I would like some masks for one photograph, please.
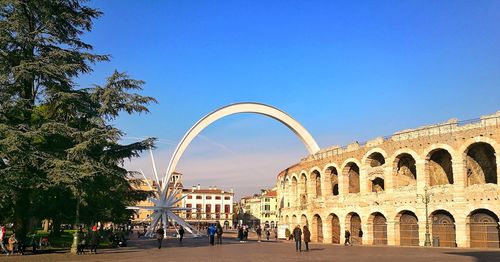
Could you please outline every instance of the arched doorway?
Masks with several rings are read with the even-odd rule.
[[[377,213],[372,214],[372,218],[371,216],[372,221],[373,239],[373,245],[387,245],[387,223],[386,218],[382,214],[377,212]]]
[[[312,237],[312,241],[320,243],[323,243],[323,226],[321,217],[317,214],[313,216],[313,221],[311,229]]]
[[[448,212],[444,210],[439,210],[431,213],[432,223],[432,239],[439,239],[439,247],[456,247],[456,238],[455,225],[455,221],[452,215]]]
[[[293,205],[296,206],[298,205],[299,201],[298,185],[297,178],[294,176],[293,176],[291,181],[291,188],[293,195],[292,197],[293,201]]]
[[[361,220],[360,216],[356,213],[350,213],[348,216],[349,223],[349,227],[348,227],[351,233],[351,241],[353,245],[358,245],[362,244],[362,237],[358,237],[361,230]]]
[[[497,169],[495,151],[493,147],[489,144],[483,142],[479,142],[471,145],[466,152],[466,163],[467,181],[467,185],[482,184],[490,183],[497,184]]]
[[[348,181],[348,193],[359,193],[360,191],[360,181],[359,168],[357,164],[353,162],[349,162],[344,168],[343,174],[347,177]]]
[[[305,225],[309,227],[308,219],[307,219],[306,215],[303,214],[301,217],[301,219],[300,224],[301,228]]]
[[[311,177],[312,181],[314,181],[315,195],[316,199],[317,198],[321,197],[322,193],[321,188],[321,174],[316,170],[312,172]]]
[[[332,235],[331,243],[336,244],[340,244],[340,239],[341,231],[340,222],[338,216],[334,214],[330,214],[328,218],[331,224],[331,237]]]
[[[489,210],[483,209],[479,209],[472,212],[471,213],[468,218],[469,219],[470,241],[470,247],[477,248],[500,248],[500,242],[499,238],[500,234],[499,224],[499,219],[494,213]]]
[[[429,154],[427,158],[427,165],[430,182],[429,180],[430,187],[431,186],[448,184],[452,184],[454,183],[452,163],[452,159],[451,155],[447,150],[443,149],[436,149]]]
[[[410,154],[406,153],[402,153],[395,158],[395,163],[394,181],[395,187],[402,187],[412,185],[416,185],[417,173],[416,166],[416,162],[414,158]]]
[[[400,213],[399,224],[399,233],[400,237],[399,238],[401,246],[419,246],[419,229],[418,220],[416,216],[413,212],[408,211],[404,211]]]
[[[339,195],[339,182],[337,169],[334,167],[328,167],[328,168],[325,175],[328,177],[329,175],[332,188],[332,192],[333,196],[335,196]]]

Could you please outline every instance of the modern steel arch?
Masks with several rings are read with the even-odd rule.
[[[311,135],[300,123],[284,112],[271,106],[259,103],[246,102],[244,103],[238,103],[229,105],[218,109],[201,118],[196,124],[194,124],[184,136],[178,145],[172,156],[167,169],[166,175],[164,177],[163,183],[164,190],[168,183],[166,183],[170,177],[172,172],[174,172],[177,164],[185,150],[194,138],[205,128],[214,122],[226,116],[241,113],[254,113],[267,116],[277,120],[286,126],[296,134],[306,147],[310,154],[314,154],[320,150],[319,146]]]

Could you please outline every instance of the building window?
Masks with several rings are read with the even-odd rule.
[[[192,199],[192,197],[193,196],[189,195],[188,194],[187,199]]]
[[[224,200],[230,200],[230,196],[226,196],[225,195]]]
[[[196,213],[197,211],[197,218],[201,218],[202,206],[201,204],[197,204],[196,206],[197,210]]]
[[[216,196],[215,199],[217,200],[221,200],[221,196]]]
[[[202,199],[202,196],[200,195],[195,197],[197,198],[195,199]]]
[[[192,210],[190,209],[191,210],[186,210],[186,218],[191,218]],[[186,204],[186,208],[192,208],[192,204]]]
[[[209,200],[213,198],[210,196],[206,196],[206,199],[210,199]]]

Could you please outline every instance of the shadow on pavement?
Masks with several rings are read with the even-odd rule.
[[[485,262],[500,261],[500,250],[498,251],[484,251],[464,252],[447,252],[444,254],[456,255],[463,256],[467,256],[475,258],[476,261],[481,262]]]

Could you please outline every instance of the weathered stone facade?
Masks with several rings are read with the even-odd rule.
[[[354,244],[423,245],[426,238],[426,225],[429,225],[430,241],[439,239],[439,246],[460,247],[486,247],[499,248],[500,186],[500,160],[496,153],[500,151],[500,112],[463,123],[453,119],[445,123],[399,132],[389,137],[375,139],[362,144],[354,143],[344,147],[332,147],[303,159],[279,174],[277,179],[278,197],[281,201],[280,223],[290,226],[309,224],[313,241],[328,243],[343,243],[345,229],[350,230]],[[426,223],[426,205],[422,202],[426,191],[429,195],[428,212],[428,223]]]

